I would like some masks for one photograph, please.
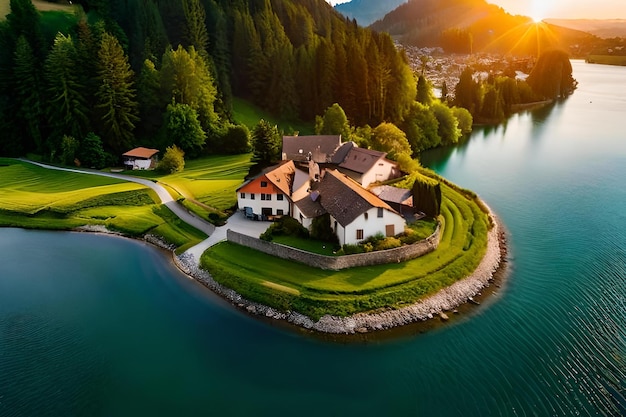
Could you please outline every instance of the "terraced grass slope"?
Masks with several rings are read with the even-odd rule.
[[[486,251],[487,235],[490,225],[489,218],[473,194],[458,189],[450,184],[442,184],[443,201],[440,219],[442,226],[441,242],[437,250],[420,258],[403,263],[350,269],[337,272],[313,269],[298,263],[269,256],[248,248],[229,243],[221,243],[204,253],[201,260],[202,267],[210,272],[216,281],[235,290],[246,298],[283,310],[295,310],[316,319],[325,314],[345,316],[360,312],[388,308],[396,308],[411,304],[471,274],[480,262]]]
[[[158,203],[158,199],[152,190],[138,184],[110,178],[45,169],[31,164],[11,159],[0,158],[0,226],[7,226],[48,229],[69,229],[86,225],[102,225],[131,236],[138,236],[149,232],[160,235],[169,242],[180,247],[187,247],[203,240],[206,236],[178,219],[170,210]]]

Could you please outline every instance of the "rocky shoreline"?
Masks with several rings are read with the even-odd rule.
[[[329,334],[357,334],[389,329],[434,318],[436,316],[446,319],[445,312],[454,311],[458,306],[468,302],[474,302],[473,297],[477,296],[483,288],[488,287],[493,280],[495,272],[502,266],[506,251],[506,243],[504,231],[497,217],[490,213],[494,225],[488,234],[487,249],[485,255],[476,269],[472,274],[435,294],[409,306],[393,310],[369,313],[359,313],[348,317],[324,316],[318,321],[296,312],[282,312],[270,307],[247,300],[234,291],[216,282],[207,271],[201,269],[193,256],[184,254],[179,256],[174,255],[174,263],[184,272],[233,304],[251,314],[278,320],[283,320],[306,329]]]

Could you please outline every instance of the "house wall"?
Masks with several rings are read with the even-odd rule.
[[[379,233],[386,235],[386,225],[393,225],[395,234],[403,233],[406,223],[403,217],[387,209],[383,209],[383,217],[378,218],[378,208],[374,207],[367,211],[367,220],[365,214],[361,215],[350,224],[344,227],[337,223],[336,230],[340,244],[355,244]],[[357,238],[357,230],[363,229],[363,239]],[[331,227],[335,228],[334,219],[331,218]]]
[[[360,181],[363,187],[366,188],[371,184],[375,182],[384,181],[393,178],[397,175],[397,169],[395,163],[384,159],[381,159],[368,171],[361,176]]]
[[[293,260],[317,268],[331,270],[338,270],[362,266],[367,266],[401,262],[417,258],[433,251],[438,247],[440,239],[440,229],[438,226],[436,230],[430,237],[414,244],[387,250],[361,254],[338,256],[327,256],[315,254],[290,247],[265,241],[227,229],[227,240],[280,258]]]
[[[238,192],[238,206],[242,211],[244,207],[251,207],[254,214],[261,215],[263,208],[272,208],[272,215],[278,215],[277,210],[283,210],[283,215],[290,215],[290,201],[287,196],[280,193],[283,197],[283,201],[277,200],[277,194],[270,193],[271,197],[271,200],[262,200],[259,193],[254,194],[254,200],[251,193],[245,193],[245,198],[241,197],[242,192]]]
[[[310,228],[312,224],[313,219],[307,217],[303,215],[299,208],[294,204],[293,207],[293,212],[292,217],[297,220],[302,224],[302,226],[310,230]]]
[[[126,165],[132,167],[132,169],[146,170],[151,168],[153,160],[149,159],[135,159],[133,160],[128,160],[123,163]]]

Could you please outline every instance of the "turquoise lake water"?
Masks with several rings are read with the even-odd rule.
[[[574,75],[580,86],[573,96],[559,104],[515,116],[503,127],[476,130],[466,145],[424,154],[422,162],[464,187],[475,190],[503,220],[509,233],[510,279],[493,297],[455,322],[432,331],[366,343],[337,343],[313,338],[244,315],[177,271],[163,253],[139,242],[99,235],[0,229],[0,416],[185,416],[208,415],[267,416],[371,416],[404,415],[429,416],[615,416],[626,411],[626,68],[574,63]]]

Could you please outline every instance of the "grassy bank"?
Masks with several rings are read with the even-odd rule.
[[[609,65],[626,66],[626,56],[602,55],[589,55],[586,60],[588,63]]]
[[[441,243],[436,251],[417,259],[403,263],[350,269],[337,272],[313,269],[298,263],[280,259],[230,243],[222,243],[210,249],[202,255],[201,266],[210,272],[216,281],[233,289],[248,299],[283,310],[295,310],[316,319],[325,314],[345,316],[360,312],[386,308],[396,308],[411,304],[423,297],[430,295],[470,274],[480,262],[486,250],[489,218],[471,195],[443,183],[443,197],[441,221],[442,225]]]
[[[141,185],[111,178],[45,169],[25,162],[0,158],[0,226],[4,226],[60,230],[66,230],[86,225],[100,225],[132,237],[153,233],[163,237],[167,241],[179,247],[188,247],[206,238],[204,234],[182,222],[167,208],[157,203],[158,199],[152,190]]]
[[[175,174],[163,175],[155,171],[132,171],[127,174],[131,175],[151,179],[157,182],[168,190],[174,199],[178,199],[189,210],[208,221],[216,223],[228,216],[228,211],[237,203],[236,190],[243,182],[252,164],[251,159],[252,154],[243,154],[239,155],[215,155],[187,161],[184,170]]]

